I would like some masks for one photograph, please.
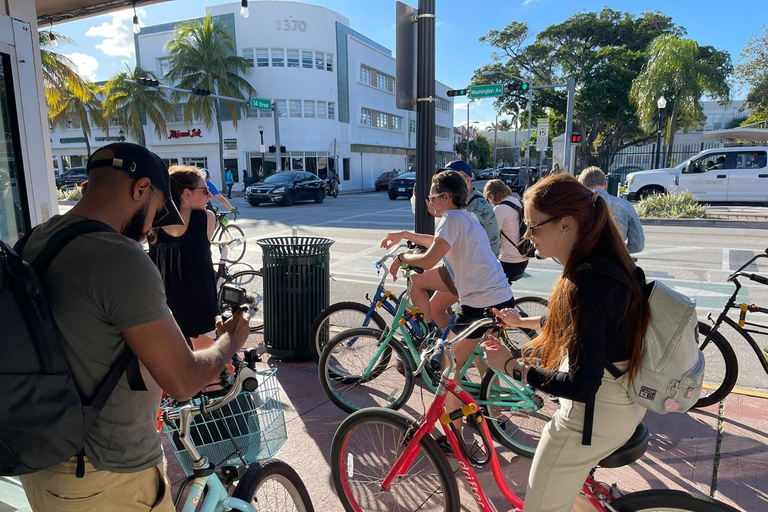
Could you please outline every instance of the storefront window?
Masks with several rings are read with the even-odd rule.
[[[27,227],[25,211],[27,207],[24,197],[24,177],[21,157],[19,147],[19,132],[17,122],[13,85],[11,74],[11,61],[9,55],[0,53],[0,132],[6,136],[0,138],[0,239],[12,245],[22,236]]]

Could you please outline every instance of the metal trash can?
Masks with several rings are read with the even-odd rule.
[[[284,360],[310,360],[309,335],[313,322],[323,309],[329,305],[330,295],[329,248],[335,242],[329,238],[291,236],[256,239],[263,252],[264,308],[264,339],[266,351],[276,358]]]
[[[607,175],[607,192],[611,195],[618,196],[619,177],[615,175]]]

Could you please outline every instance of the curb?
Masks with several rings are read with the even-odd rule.
[[[764,221],[750,221],[723,219],[674,219],[652,218],[641,218],[641,225],[669,226],[702,227],[712,227],[756,229],[768,229],[768,220]]]

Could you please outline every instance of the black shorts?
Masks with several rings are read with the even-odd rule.
[[[507,279],[510,284],[515,281],[521,279],[524,275],[528,264],[528,260],[523,262],[517,263],[500,262]]]
[[[500,310],[504,308],[513,308],[515,303],[514,296],[508,300],[498,304],[488,306],[485,308],[479,308],[462,305],[459,308],[452,326],[451,327],[451,332],[457,335],[474,322],[480,319],[484,318],[484,312],[486,308],[494,307]],[[468,339],[481,338],[488,328],[480,328],[472,332]]]

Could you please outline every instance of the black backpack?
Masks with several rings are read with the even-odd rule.
[[[524,219],[524,208],[510,201],[502,201],[501,203],[514,209],[519,214],[519,241],[516,245],[500,228],[501,235],[514,246],[523,257],[528,258],[535,258],[535,250],[531,241],[524,238],[524,236],[527,230],[527,226]]]
[[[77,223],[56,233],[30,265],[20,257],[29,235],[20,240],[15,249],[0,241],[0,344],[0,388],[4,397],[0,401],[0,475],[24,475],[58,464],[78,455],[77,475],[84,476],[83,450],[89,430],[129,364],[137,360],[128,347],[117,359],[100,388],[92,398],[83,396],[74,381],[63,348],[62,338],[43,292],[41,281],[53,258],[71,241],[82,234],[115,230],[101,222],[90,220]]]

